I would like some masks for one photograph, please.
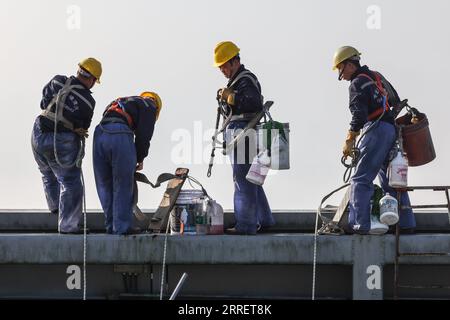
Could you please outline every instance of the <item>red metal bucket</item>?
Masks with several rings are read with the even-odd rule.
[[[418,117],[419,121],[416,123],[411,123],[412,115],[408,113],[396,120],[397,125],[401,126],[401,129],[403,141],[403,148],[406,153],[408,160],[408,165],[412,167],[426,164],[432,161],[436,156],[434,147],[429,127],[429,123],[426,115],[422,113],[418,113]]]

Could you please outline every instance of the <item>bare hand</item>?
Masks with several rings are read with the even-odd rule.
[[[76,128],[78,129],[74,129],[74,132],[78,134],[81,137],[88,138],[89,134],[88,135],[88,130],[83,128]]]
[[[143,162],[139,162],[141,163],[137,163],[136,167],[136,171],[141,171],[143,168]]]

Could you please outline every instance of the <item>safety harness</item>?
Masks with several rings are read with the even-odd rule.
[[[259,83],[255,78],[250,75],[252,74],[250,71],[246,70],[237,75],[237,76],[233,81],[228,87],[228,88],[232,88],[239,80],[243,78],[247,78],[250,79],[250,80],[256,88],[260,94],[261,98],[261,102],[265,101],[264,100],[264,98],[261,94],[261,92],[259,88]]]
[[[374,84],[384,98],[384,105],[381,107],[376,109],[375,111],[368,115],[368,121],[372,121],[382,114],[383,112],[387,112],[391,109],[390,108],[388,100],[388,95],[387,91],[383,88],[382,82],[381,75],[377,72],[374,71],[375,78],[375,82],[368,74],[362,73],[357,76],[361,76],[369,79],[370,81],[366,83],[361,86],[361,90],[368,86]]]
[[[126,103],[136,101],[139,99],[147,106],[145,107],[150,107],[150,106],[146,100],[140,97],[120,97],[122,98],[118,98],[111,103],[109,107],[104,113],[104,121],[105,119],[105,115],[110,112],[115,112],[124,117],[129,127],[132,129],[134,128],[134,124],[133,120],[131,116],[126,110],[125,102]],[[103,119],[102,122],[104,122]]]
[[[94,108],[90,102],[78,92],[74,89],[80,89],[82,90],[86,88],[81,85],[71,85],[72,78],[68,78],[64,84],[63,84],[56,80],[52,80],[55,84],[61,87],[61,88],[58,92],[53,98],[46,108],[40,115],[56,123],[61,122],[64,127],[72,131],[75,129],[73,123],[64,117],[62,108],[63,110],[66,106],[64,102],[69,94],[73,94],[80,98],[92,111]],[[55,106],[54,113],[52,110],[53,106]]]

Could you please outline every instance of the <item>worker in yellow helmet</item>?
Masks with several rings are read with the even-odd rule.
[[[240,50],[232,41],[225,41],[217,44],[214,53],[214,66],[218,67],[228,81],[227,86],[218,90],[217,98],[220,102],[228,106],[232,111],[232,118],[230,123],[226,129],[226,137],[230,137],[230,133],[246,127],[248,123],[263,107],[263,98],[261,92],[261,86],[256,76],[241,64],[239,54]],[[269,227],[275,223],[269,204],[262,186],[251,183],[245,178],[250,168],[252,159],[255,155],[255,148],[245,147],[245,150],[235,149],[232,158],[232,163],[234,183],[234,210],[236,223],[234,227],[226,230],[227,234],[238,234],[255,235],[260,228]]]
[[[58,229],[59,233],[81,233],[79,226],[82,213],[82,200],[83,192],[81,180],[81,160],[84,153],[84,139],[90,126],[95,106],[95,101],[90,90],[96,82],[99,83],[102,72],[101,62],[94,58],[88,58],[81,61],[78,65],[77,75],[68,77],[63,75],[56,75],[44,88],[40,106],[43,111],[37,118],[34,124],[32,139],[32,147],[35,159],[42,174],[44,189],[49,209],[52,213],[59,214]]]
[[[349,107],[352,117],[346,139],[343,148],[343,157],[352,156],[357,163],[354,174],[351,178],[351,195],[349,205],[350,210],[348,223],[349,233],[371,234],[370,201],[374,191],[373,182],[378,174],[383,191],[396,197],[396,191],[389,184],[386,174],[390,152],[395,146],[396,141],[395,116],[396,107],[400,102],[400,98],[391,84],[378,72],[370,70],[367,66],[361,66],[360,61],[361,53],[353,47],[347,46],[338,48],[333,57],[333,70],[339,70],[339,80],[343,79],[350,82],[349,94],[351,99]],[[408,209],[402,209],[400,216],[400,228],[407,232],[413,232],[416,225],[414,216],[411,209],[408,194],[404,192],[401,199],[401,206]],[[356,143],[356,137],[361,136],[359,144]]]
[[[106,233],[122,235],[140,233],[140,229],[132,227],[133,207],[134,173],[143,169],[145,157],[147,157],[156,122],[162,107],[162,101],[157,93],[146,91],[137,96],[121,97],[113,101],[107,106],[100,124],[96,127],[94,135],[93,160],[95,179],[97,191],[105,216]]]

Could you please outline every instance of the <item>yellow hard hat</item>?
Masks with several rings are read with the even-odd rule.
[[[100,84],[100,79],[102,72],[102,67],[100,62],[94,58],[86,58],[79,63],[78,66],[84,69],[90,73],[90,74],[96,78],[96,82]]]
[[[355,57],[355,60],[359,60],[359,57],[361,54],[358,50],[353,47],[349,46],[343,46],[336,50],[333,60],[333,70],[336,70],[338,65],[344,61],[350,58]]]
[[[224,41],[217,44],[214,51],[214,65],[215,67],[219,67],[226,63],[228,61],[239,53],[240,49],[232,42],[228,41]]]
[[[140,94],[141,97],[146,98],[152,98],[155,103],[157,109],[156,114],[156,120],[158,120],[160,111],[161,111],[162,107],[162,101],[158,94],[154,92],[146,91]]]

